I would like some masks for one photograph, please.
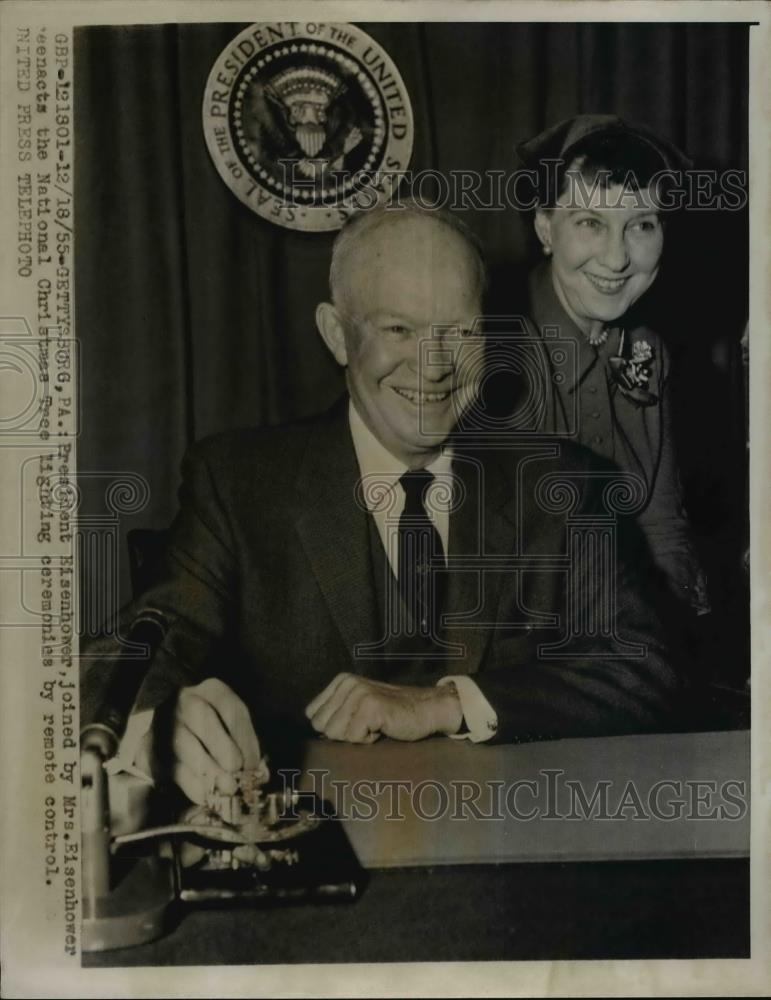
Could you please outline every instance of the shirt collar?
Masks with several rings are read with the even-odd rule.
[[[395,485],[408,467],[387,450],[367,426],[358,412],[352,400],[349,400],[349,423],[355,451],[362,479],[368,476],[375,476],[381,481],[385,480]],[[438,456],[424,468],[438,478],[450,474],[452,470],[452,446],[445,445]],[[375,503],[375,509],[387,501],[384,496],[379,503]],[[373,491],[366,490],[365,495]]]

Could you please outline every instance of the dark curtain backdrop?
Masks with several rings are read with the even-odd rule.
[[[325,297],[329,252],[334,234],[304,234],[280,228],[252,214],[229,192],[211,163],[202,138],[201,103],[207,75],[221,50],[245,24],[88,28],[76,37],[77,332],[82,352],[80,470],[109,473],[129,470],[146,478],[151,490],[147,507],[121,520],[121,528],[166,526],[174,512],[180,459],[191,440],[235,425],[272,423],[317,411],[337,397],[343,381],[314,330],[314,305]],[[748,27],[738,24],[361,24],[395,59],[410,95],[415,119],[414,170],[512,170],[514,145],[560,119],[582,112],[611,112],[645,124],[687,150],[699,167],[747,168]],[[677,364],[685,478],[698,531],[731,561],[743,530],[743,409],[737,347],[747,315],[746,213],[689,213],[688,224],[668,249],[660,292],[662,329],[670,339]],[[521,282],[534,254],[530,218],[512,211],[464,213],[486,247],[494,276],[492,294],[495,311],[517,312]],[[127,593],[124,558],[121,591]]]

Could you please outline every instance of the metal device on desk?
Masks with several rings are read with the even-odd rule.
[[[358,864],[341,830],[331,821],[322,824],[313,800],[300,803],[297,793],[265,790],[270,776],[265,758],[256,769],[235,773],[236,792],[225,794],[213,787],[203,805],[189,807],[178,819],[138,829],[119,829],[114,792],[121,787],[125,801],[131,800],[130,781],[111,780],[105,765],[115,756],[138,691],[153,654],[162,641],[167,627],[162,615],[149,612],[136,622],[129,639],[148,648],[143,661],[122,660],[102,707],[81,734],[81,808],[83,867],[83,951],[92,952],[143,944],[162,935],[168,924],[170,907],[176,902],[213,904],[226,902],[251,903],[314,898],[353,899],[359,892]]]

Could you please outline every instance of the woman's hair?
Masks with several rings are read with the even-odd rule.
[[[643,190],[648,187],[655,176],[665,169],[666,165],[659,150],[639,134],[614,129],[595,132],[578,141],[562,160],[540,163],[538,201],[542,208],[553,208],[558,198],[567,193],[572,180],[577,180],[579,175],[587,189],[598,183],[603,189],[619,185],[634,190]]]

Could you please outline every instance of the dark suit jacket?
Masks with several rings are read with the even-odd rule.
[[[447,674],[472,674],[499,716],[498,739],[515,740],[644,731],[666,727],[679,683],[659,610],[637,584],[640,554],[627,560],[629,524],[619,527],[617,571],[604,592],[586,576],[585,559],[594,543],[574,530],[593,521],[608,531],[601,495],[608,476],[589,452],[571,445],[525,443],[504,453],[476,455],[456,441],[454,467],[464,484],[465,500],[450,518],[446,641],[455,655],[445,661],[418,656],[406,664],[356,653],[381,638],[368,518],[354,495],[359,473],[348,425],[346,399],[327,414],[279,428],[228,432],[197,444],[185,458],[179,510],[156,584],[121,613],[123,634],[144,607],[160,610],[171,624],[140,692],[138,707],[156,705],[175,688],[218,674],[250,703],[258,726],[306,726],[302,709],[341,670],[404,683],[431,684]],[[115,639],[93,645],[83,693],[85,719],[114,668]],[[573,601],[573,626],[595,608],[605,609],[607,630],[571,637],[565,606]],[[565,503],[581,521],[567,522]],[[567,565],[569,547],[574,559],[572,570]]]

